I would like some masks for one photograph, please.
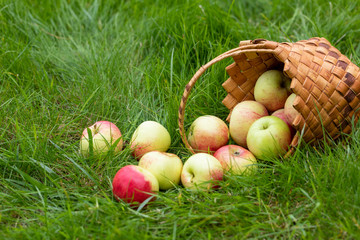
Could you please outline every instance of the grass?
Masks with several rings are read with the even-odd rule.
[[[135,209],[113,199],[111,189],[111,180],[119,168],[128,164],[136,164],[127,146],[119,156],[107,156],[101,159],[86,159],[79,155],[79,138],[83,129],[98,120],[112,121],[120,128],[127,143],[135,129],[144,120],[156,120],[168,129],[172,137],[171,152],[177,154],[185,161],[190,155],[181,142],[177,122],[177,112],[184,87],[199,67],[218,55],[237,46],[240,40],[264,38],[276,41],[296,41],[316,36],[324,37],[359,66],[360,47],[359,40],[360,8],[356,2],[344,0],[330,2],[321,0],[289,1],[248,0],[238,1],[89,1],[75,0],[39,1],[1,0],[0,5],[0,154],[0,235],[4,239],[256,239],[356,239],[360,237],[360,200],[359,181],[360,130],[356,130],[348,137],[316,147],[302,145],[289,160],[276,159],[271,163],[261,162],[259,174],[250,177],[229,175],[216,192],[190,192],[181,187],[159,193],[158,199],[147,206]],[[232,60],[224,60],[213,67],[203,75],[193,90],[187,106],[186,121],[187,127],[197,117],[204,114],[213,114],[225,119],[229,111],[220,103],[227,93],[219,86],[227,77],[224,69]]]

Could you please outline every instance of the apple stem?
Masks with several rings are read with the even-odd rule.
[[[98,127],[95,123],[94,128],[94,134],[97,134],[99,131],[99,125]]]
[[[264,130],[268,128],[269,126],[267,123],[262,126],[262,130]]]

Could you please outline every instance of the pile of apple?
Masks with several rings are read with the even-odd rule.
[[[280,71],[276,70],[269,70],[262,74],[256,82],[254,89],[254,97],[255,101],[244,101],[237,104],[233,110],[230,117],[229,131],[232,139],[239,145],[248,149],[254,154],[256,158],[265,159],[277,157],[283,154],[287,151],[290,144],[296,132],[292,124],[298,113],[293,106],[296,95],[290,91],[290,86],[291,80]]]
[[[176,187],[181,183],[185,188],[209,190],[217,187],[219,181],[223,179],[224,173],[229,172],[236,174],[255,174],[257,159],[266,159],[279,156],[287,151],[295,131],[291,124],[297,113],[293,106],[293,102],[296,95],[290,92],[290,80],[279,70],[269,70],[260,76],[255,85],[254,92],[255,101],[244,101],[237,104],[233,110],[230,117],[229,126],[218,117],[209,115],[199,117],[191,124],[188,136],[188,140],[190,145],[196,153],[183,162],[176,154],[166,152],[171,144],[171,137],[166,128],[156,121],[146,121],[140,124],[132,135],[129,145],[133,156],[138,160],[138,165],[128,165],[123,167],[116,173],[112,183],[114,197],[118,200],[133,204],[141,203],[147,200],[154,200],[156,192]],[[84,130],[80,140],[80,151],[83,156],[100,156],[110,151],[118,154],[123,148],[123,141],[121,132],[117,126],[107,121],[99,121]],[[229,134],[236,145],[229,144]]]
[[[227,145],[230,137],[237,145],[230,146],[238,152],[247,151],[248,156],[254,156],[250,159],[270,159],[285,154],[289,147],[296,131],[292,124],[299,113],[293,106],[296,95],[290,91],[291,79],[286,76],[280,70],[268,70],[261,75],[257,80],[254,87],[254,100],[248,100],[238,103],[232,110],[229,121],[229,129],[225,123],[217,117],[209,115],[200,117],[194,121],[190,127],[188,138],[190,146],[196,151],[209,152],[215,152],[214,156],[218,158],[218,153],[224,148],[231,148]]]

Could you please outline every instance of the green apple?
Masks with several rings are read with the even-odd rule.
[[[181,160],[177,155],[170,153],[156,151],[152,151],[144,154],[139,161],[139,166],[151,172],[157,179],[159,183],[159,188],[162,190],[166,190],[174,187],[179,184],[183,164]]]
[[[191,189],[208,190],[212,188],[217,187],[216,182],[222,180],[223,176],[223,170],[222,166],[218,160],[213,156],[209,154],[205,153],[197,153],[188,158],[183,167],[181,177],[181,181],[184,187]]]
[[[253,122],[262,117],[268,116],[268,112],[264,105],[255,101],[247,100],[248,101],[243,101],[237,104],[232,110],[229,122],[229,130],[231,138],[239,145],[243,147],[247,147],[246,139],[248,131]]]
[[[115,143],[114,149],[114,153],[118,153],[122,150],[123,144],[122,135],[118,127],[114,124],[110,122],[106,121],[98,121],[89,127],[83,130],[82,135],[80,139],[80,153],[85,157],[89,156],[91,150],[93,150],[94,156],[98,156],[107,153]],[[91,134],[91,138],[88,131],[89,130]],[[91,143],[90,139],[92,139]]]
[[[254,89],[254,97],[256,101],[264,105],[269,112],[275,111],[284,107],[285,102],[287,98],[291,93],[290,89],[291,79],[285,76],[282,71],[276,70],[270,70],[265,72],[260,76],[256,82]]]
[[[132,153],[134,157],[139,158],[146,153],[152,151],[157,151],[166,152],[169,148],[171,144],[171,138],[169,133],[166,128],[159,123],[154,121],[145,121],[139,125],[133,134],[130,142],[131,144]]]
[[[266,116],[255,121],[251,126],[249,130],[247,138],[248,148],[255,156],[257,158],[264,159],[268,159],[280,156],[280,155],[285,153],[288,149],[291,142],[291,133],[289,128],[285,122],[281,119],[277,117],[273,116]]]

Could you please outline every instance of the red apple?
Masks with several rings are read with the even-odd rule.
[[[290,130],[292,138],[295,135],[296,131],[294,127],[292,125],[288,120],[285,114],[285,113],[284,109],[280,109],[276,111],[271,114],[271,116],[275,116],[278,117],[284,121],[288,126]]]
[[[278,117],[272,116],[266,116],[255,121],[251,126],[248,133],[247,140],[249,150],[254,154],[256,158],[263,159],[267,159],[277,157],[285,153],[288,149],[291,142],[291,135],[290,130],[286,123]]]
[[[116,199],[126,201],[124,202],[135,204],[143,202],[154,194],[159,191],[159,186],[158,181],[154,175],[147,170],[138,166],[132,165],[128,165],[121,168],[116,174],[114,178],[112,183],[113,189],[113,194]],[[154,200],[155,198],[151,199]]]
[[[114,153],[118,153],[122,150],[123,144],[122,135],[120,131],[116,125],[110,122],[106,121],[98,121],[89,127],[83,130],[82,135],[80,141],[80,151],[83,156],[88,157],[91,150],[90,147],[92,143],[92,147],[94,156],[98,156],[107,153],[116,142],[117,140],[117,144],[114,148]],[[90,144],[90,138],[88,133],[88,129],[90,130],[92,137],[92,141]]]
[[[238,175],[243,174],[249,174],[253,172],[257,169],[256,160],[255,156],[251,152],[244,148],[240,146],[236,145],[226,145],[217,150],[214,154],[214,157],[218,159],[222,166],[224,171],[228,171]]]
[[[295,98],[296,98],[296,94],[292,93],[287,99],[285,103],[284,112],[288,122],[292,125],[296,117],[299,113],[293,106]]]
[[[196,152],[206,152],[204,153],[215,152],[219,148],[227,144],[229,137],[229,131],[226,123],[219,118],[215,116],[210,115],[206,115],[198,118],[191,124],[188,136],[188,140],[190,145],[194,150]]]
[[[231,113],[229,126],[229,130],[231,138],[239,145],[243,147],[247,147],[246,139],[248,131],[253,122],[262,117],[268,116],[268,112],[266,108],[262,104],[251,100],[243,101],[237,104],[233,109]]]
[[[268,111],[275,111],[284,107],[285,102],[287,98],[290,94],[290,87],[291,79],[285,76],[282,71],[276,70],[270,70],[265,72],[260,76],[256,82],[254,89],[254,96],[255,100],[261,103],[266,107]]]

